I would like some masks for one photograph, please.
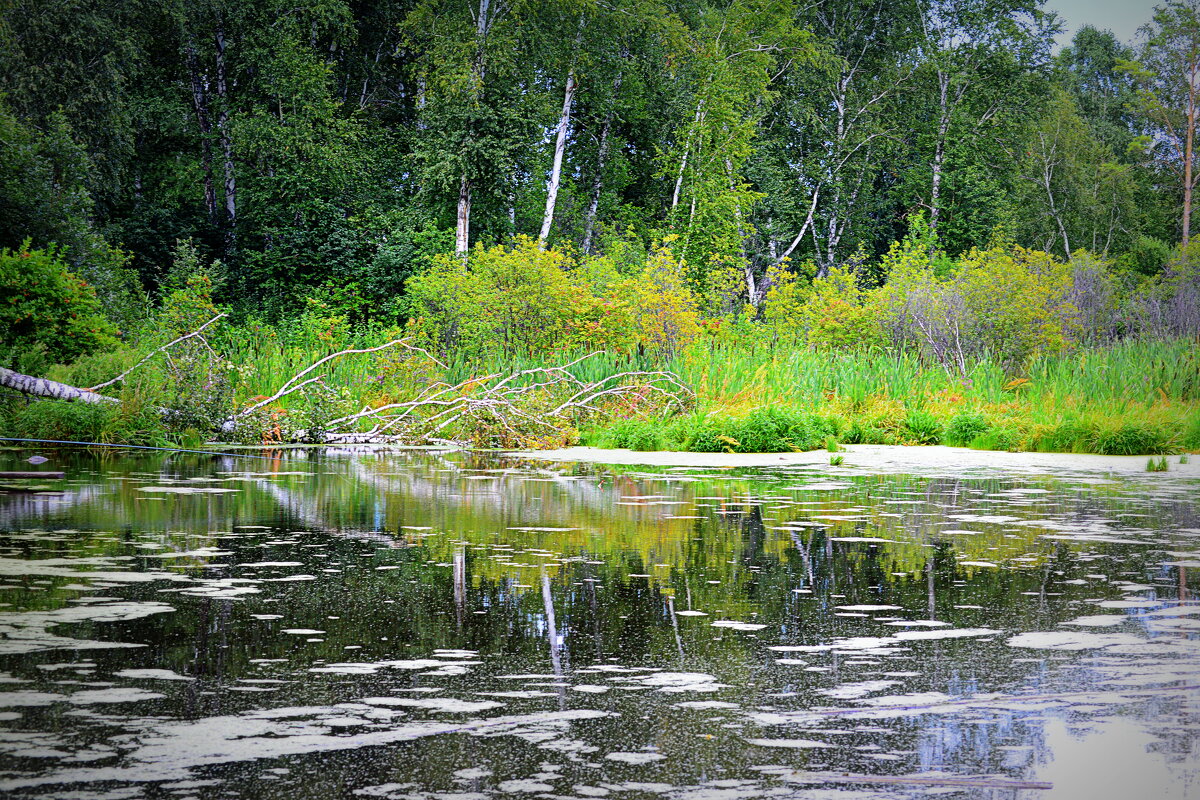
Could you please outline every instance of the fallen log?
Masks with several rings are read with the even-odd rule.
[[[116,399],[90,391],[47,379],[26,375],[4,368],[0,368],[0,386],[25,394],[49,399],[96,404],[115,404],[120,402]]]
[[[60,479],[64,477],[65,473],[61,471],[0,471],[0,480],[5,479]]]

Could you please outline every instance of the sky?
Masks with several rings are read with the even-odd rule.
[[[1111,30],[1122,42],[1129,43],[1134,39],[1137,29],[1150,20],[1155,7],[1163,4],[1163,0],[1046,0],[1043,9],[1057,13],[1064,23],[1064,32],[1059,38],[1060,46],[1068,43],[1076,30],[1085,25]]]

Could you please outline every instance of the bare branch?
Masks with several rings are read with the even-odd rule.
[[[84,390],[85,391],[95,392],[123,380],[130,373],[145,363],[154,356],[183,341],[198,336],[208,327],[228,314],[220,313],[192,332],[177,338],[148,354],[127,370],[116,377],[110,380]]]

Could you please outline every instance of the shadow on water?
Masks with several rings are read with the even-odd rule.
[[[478,798],[494,796],[715,798],[1020,797],[1200,797],[1200,607],[1194,594],[1200,560],[1196,481],[1096,476],[962,478],[827,473],[817,469],[725,470],[547,466],[479,453],[365,453],[302,449],[270,453],[268,459],[158,454],[119,458],[57,453],[45,467],[67,470],[63,481],[10,483],[0,494],[0,791],[12,797],[291,797]],[[16,469],[28,451],[4,450],[0,469]]]

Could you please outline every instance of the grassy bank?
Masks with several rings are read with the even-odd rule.
[[[646,450],[777,452],[837,447],[845,443],[966,445],[977,449],[1110,454],[1155,454],[1200,450],[1200,356],[1193,341],[1129,341],[1032,360],[1016,377],[991,360],[979,360],[963,378],[902,352],[835,353],[799,347],[772,348],[695,345],[658,362],[600,353],[571,366],[572,375],[589,382],[636,369],[670,369],[695,391],[695,403],[686,410],[629,412],[621,407],[564,420],[560,429],[522,441],[480,437],[478,431],[459,429],[445,432],[467,441],[498,446],[554,446],[576,443]],[[289,377],[341,347],[369,348],[390,340],[396,331],[379,331],[337,344],[306,331],[228,326],[209,337],[220,373],[198,371],[177,354],[170,362],[158,355],[111,392],[123,402],[110,408],[8,399],[0,407],[0,430],[8,436],[116,442],[198,442],[210,437],[213,420],[275,393]],[[570,354],[549,359],[451,360],[439,364],[413,351],[388,350],[340,357],[321,368],[322,382],[264,407],[242,434],[242,441],[277,440],[288,428],[319,427],[323,421],[366,407],[409,400],[438,381],[454,385],[472,376],[512,372],[573,360]],[[147,335],[142,345],[91,356],[48,370],[49,377],[78,386],[94,385],[126,370],[161,342]],[[190,411],[166,423],[155,409],[182,406]]]
[[[993,361],[982,360],[963,378],[900,353],[837,354],[801,349],[779,351],[727,350],[694,350],[678,355],[668,365],[698,392],[698,409],[684,418],[621,421],[586,432],[585,441],[599,446],[706,451],[727,448],[737,452],[787,451],[847,443],[898,444],[944,444],[990,450],[1093,453],[1113,455],[1166,453],[1200,448],[1200,357],[1194,342],[1130,342],[1036,359],[1015,379]]]

